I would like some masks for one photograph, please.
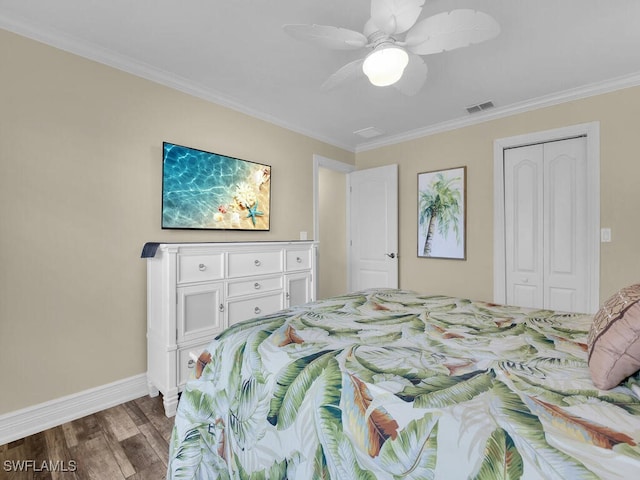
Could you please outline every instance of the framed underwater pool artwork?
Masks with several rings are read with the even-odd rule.
[[[270,208],[271,166],[200,150],[163,141],[162,206],[162,229],[212,229],[268,231],[270,227]]]

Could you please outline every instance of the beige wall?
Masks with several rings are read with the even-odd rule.
[[[613,243],[601,244],[601,276],[600,297],[602,301],[621,287],[640,281],[640,250],[638,246],[640,235],[640,189],[637,182],[640,177],[640,162],[636,143],[640,113],[640,86],[525,113],[357,154],[355,163],[359,169],[397,162],[399,166],[400,287],[424,292],[449,294],[487,300],[493,300],[493,143],[495,139],[596,121],[600,121],[601,165],[601,225],[612,229]],[[417,174],[421,172],[467,165],[467,261],[458,261],[416,258],[417,218]]]
[[[354,154],[142,79],[0,30],[0,287],[0,414],[146,372],[146,288],[145,261],[139,258],[143,244],[148,241],[298,240],[300,231],[313,232],[313,153],[353,164]],[[164,140],[272,165],[272,223],[270,232],[163,231],[160,227],[161,178],[161,148]]]
[[[347,263],[346,240],[347,236],[346,227],[346,173],[324,168],[319,168],[319,239],[320,243],[319,250],[319,278],[318,299],[347,293]]]

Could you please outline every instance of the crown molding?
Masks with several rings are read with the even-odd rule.
[[[590,84],[506,106],[492,109],[486,112],[473,114],[472,116],[461,118],[414,130],[375,141],[359,144],[354,152],[358,153],[392,145],[448,131],[470,126],[505,117],[576,100],[590,97],[640,85],[640,71],[629,75],[623,76],[597,83]]]
[[[264,112],[248,107],[238,100],[179,76],[116,52],[76,38],[50,28],[36,27],[25,22],[5,16],[0,14],[0,28],[67,52],[99,63],[184,93],[233,110],[325,143],[353,152],[353,146],[344,144],[335,140],[301,128]]]
[[[360,143],[355,147],[301,128],[264,112],[250,108],[238,100],[220,93],[179,76],[90,43],[85,42],[50,28],[36,27],[18,19],[0,15],[0,28],[125,72],[184,93],[270,123],[327,144],[355,153],[359,153],[477,124],[533,110],[640,85],[640,72],[555,93],[483,112],[398,134],[384,137],[374,141]]]

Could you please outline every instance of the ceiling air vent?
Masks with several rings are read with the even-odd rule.
[[[466,109],[469,114],[477,113],[494,107],[494,105],[492,101],[489,101],[485,102],[469,106],[466,107]]]
[[[384,132],[374,127],[369,127],[353,132],[354,134],[362,137],[367,139],[376,137],[382,135]]]

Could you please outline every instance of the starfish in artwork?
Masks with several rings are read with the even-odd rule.
[[[256,218],[257,216],[261,216],[265,213],[257,210],[258,206],[258,202],[256,200],[256,202],[252,207],[248,207],[248,214],[246,218],[251,218],[254,226],[256,225]]]

